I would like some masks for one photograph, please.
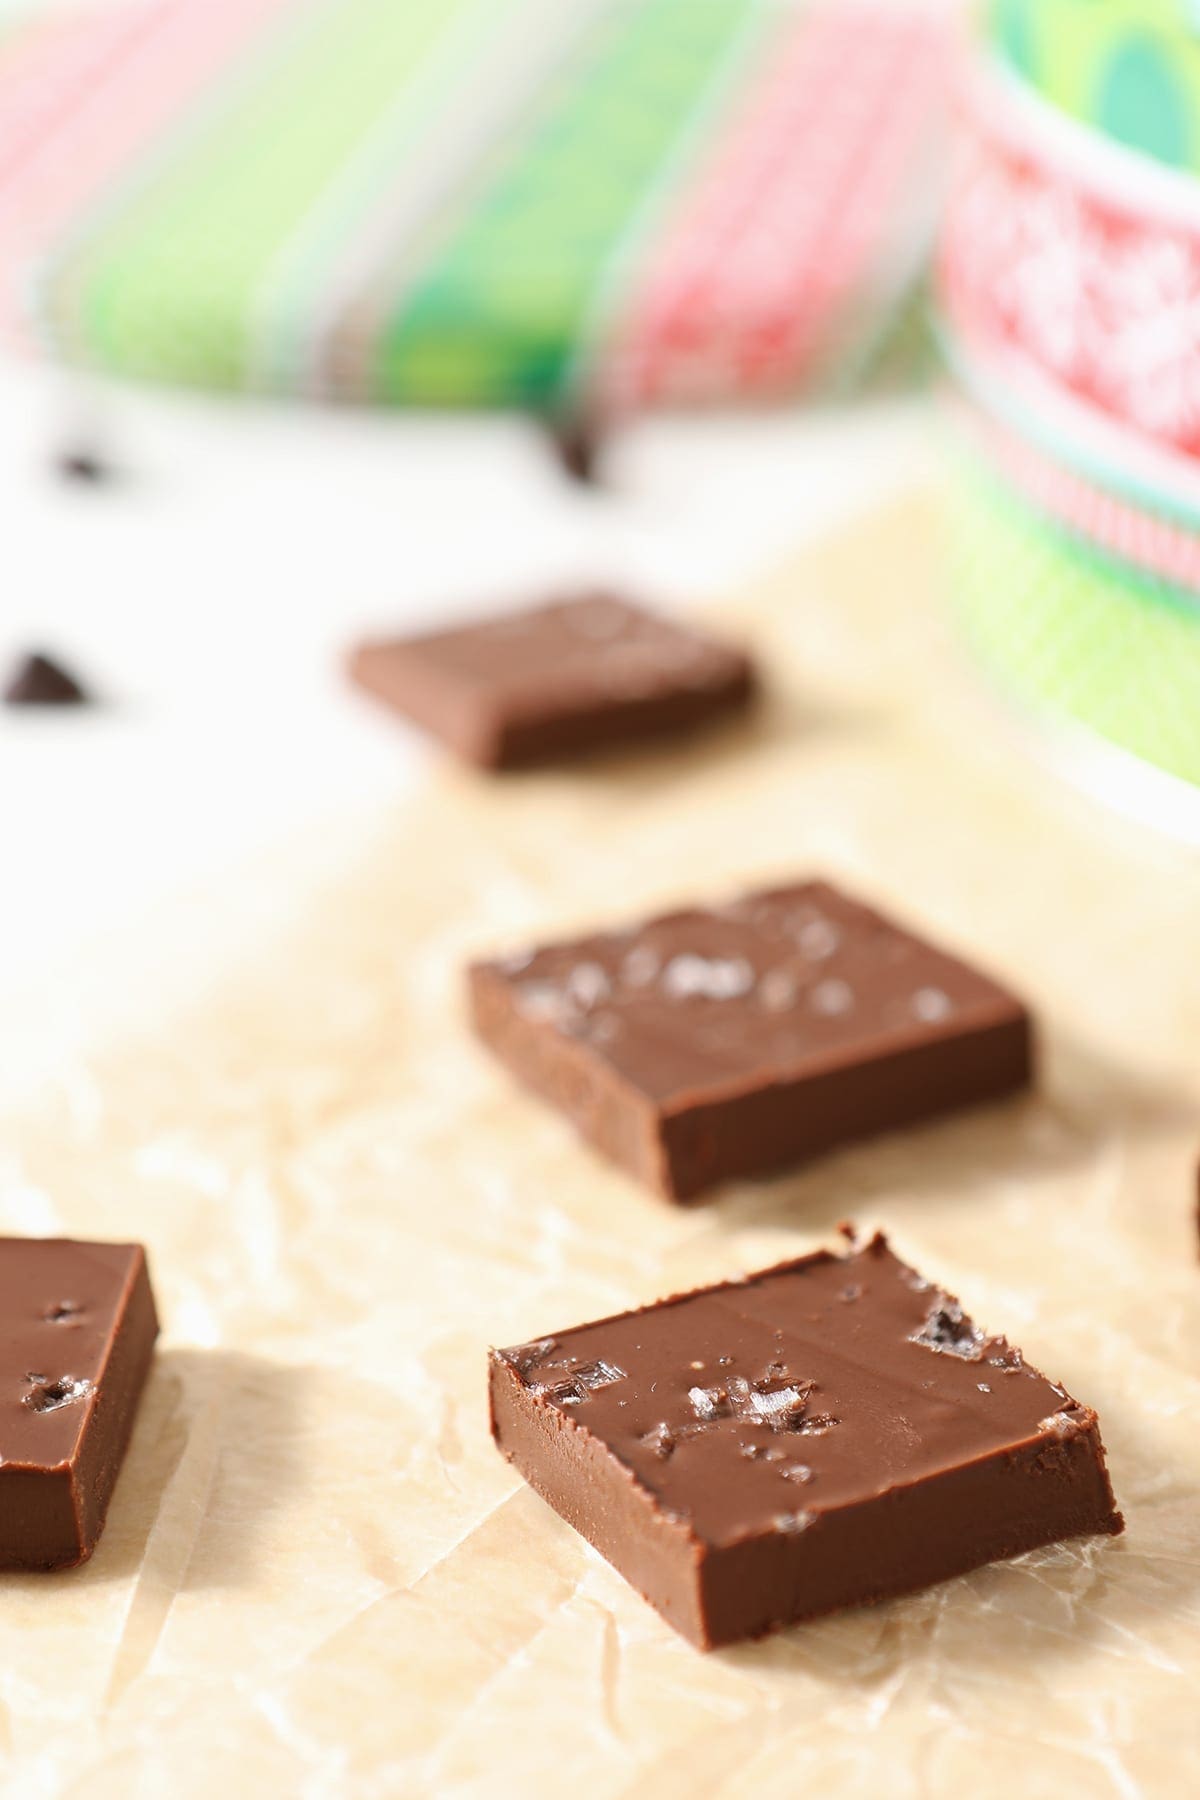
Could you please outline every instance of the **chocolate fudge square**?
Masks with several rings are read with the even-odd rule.
[[[139,1245],[5,1238],[0,1247],[0,1570],[49,1570],[75,1565],[90,1556],[101,1534],[150,1365],[158,1324],[144,1253]]]
[[[424,636],[363,644],[351,658],[351,676],[360,687],[439,739],[466,761],[495,770],[548,765],[584,752],[682,732],[747,705],[755,685],[750,660],[738,649],[609,594],[595,592]]]
[[[1031,1078],[1031,1025],[1022,1003],[988,978],[822,882],[751,894],[726,905],[673,913],[622,931],[609,931],[472,967],[468,976],[475,1031],[522,1082],[566,1113],[586,1141],[648,1185],[676,1201],[695,1198],[722,1181],[783,1169],[850,1141],[1015,1092]]]
[[[738,1282],[723,1284],[490,1355],[492,1435],[505,1458],[689,1641],[704,1650],[836,1610],[899,1595],[1061,1539],[1120,1530],[1095,1413],[1025,1363],[1018,1349],[976,1327],[956,1299],[919,1277],[878,1236],[848,1254],[816,1253]]]

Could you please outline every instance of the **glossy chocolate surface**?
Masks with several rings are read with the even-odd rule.
[[[439,738],[468,760],[490,768],[533,766],[582,752],[681,730],[747,703],[753,686],[750,664],[741,651],[606,593],[585,595],[422,637],[365,644],[352,656],[351,673],[357,684]]]
[[[1022,1004],[986,977],[824,883],[808,883],[653,919],[626,931],[606,932],[484,964],[470,971],[477,1031],[528,1084],[562,1107],[595,1146],[673,1198],[691,1198],[721,1180],[787,1165],[842,1142],[1016,1090],[1030,1077],[1030,1027]]]
[[[1108,1483],[1095,1415],[1026,1362],[1017,1348],[977,1327],[953,1297],[928,1284],[876,1238],[848,1255],[817,1254],[754,1276],[493,1354],[493,1422],[498,1444],[530,1480],[696,1643],[723,1643],[802,1617],[909,1589],[1063,1536],[1121,1530]]]
[[[136,1245],[0,1238],[0,1568],[54,1568],[76,1563],[89,1556],[102,1530],[108,1503],[124,1455],[158,1327],[143,1251]]]

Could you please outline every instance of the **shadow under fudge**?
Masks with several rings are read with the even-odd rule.
[[[235,1352],[182,1350],[154,1357],[159,1325],[146,1258],[140,1245],[60,1239],[0,1239],[0,1388],[0,1579],[110,1579],[139,1569],[174,1482],[182,1482],[175,1499],[180,1516],[167,1519],[179,1581],[192,1576],[195,1532],[218,1485],[252,1484],[262,1490],[252,1504],[230,1507],[219,1554],[221,1583],[253,1570],[242,1520],[257,1534],[275,1496],[288,1488],[293,1385],[301,1375]]]
[[[673,1201],[693,1200],[725,1181],[791,1167],[846,1143],[1020,1091],[1032,1078],[1032,1026],[1024,1005],[994,981],[822,882],[771,890],[471,966],[467,977],[474,1030],[521,1081],[564,1113],[590,1145]]]
[[[1051,1671],[1061,1660],[1077,1665],[1089,1652],[1110,1655],[1115,1641],[1152,1641],[1165,1616],[1193,1613],[1200,1602],[1200,1568],[1178,1529],[1179,1513],[1195,1492],[1190,1470],[1177,1464],[1151,1420],[1092,1392],[1103,1427],[1104,1458],[1118,1473],[1124,1533],[1052,1543],[964,1572],[962,1588],[952,1595],[935,1586],[924,1598],[907,1595],[813,1619],[800,1631],[782,1631],[722,1647],[716,1655],[745,1670],[819,1669],[822,1684],[855,1690],[886,1682],[900,1664],[929,1648],[936,1631],[937,1654],[967,1658],[973,1684],[1011,1680],[1014,1656],[1024,1656]],[[1139,1478],[1157,1489],[1152,1495],[1136,1493]],[[1157,1548],[1151,1558],[1139,1547],[1153,1541]]]
[[[74,1578],[101,1583],[125,1579],[141,1570],[153,1535],[164,1519],[164,1503],[175,1509],[168,1529],[181,1532],[175,1577],[180,1590],[249,1586],[261,1577],[262,1556],[273,1513],[306,1481],[304,1466],[295,1446],[301,1399],[309,1372],[305,1367],[279,1364],[240,1349],[179,1347],[157,1353],[105,1531],[92,1559]],[[195,1554],[201,1535],[205,1537],[205,1555]]]
[[[977,1327],[955,1299],[900,1262],[879,1234],[844,1255],[823,1251],[751,1276],[491,1354],[489,1383],[493,1440],[543,1498],[598,1549],[672,1625],[700,1649],[733,1643],[803,1619],[905,1593],[1066,1537],[1121,1533],[1095,1413],[1025,1363],[1019,1349]]]
[[[1039,1084],[1002,1104],[969,1110],[890,1134],[884,1144],[873,1141],[847,1145],[811,1165],[723,1191],[711,1201],[712,1231],[790,1228],[801,1211],[810,1230],[833,1231],[846,1212],[848,1192],[859,1209],[918,1192],[923,1208],[934,1202],[956,1208],[997,1181],[1023,1187],[1066,1176],[1092,1164],[1114,1137],[1133,1142],[1154,1139],[1178,1130],[1195,1115],[1194,1101],[1148,1082],[1141,1071],[1122,1068],[1051,1026],[1039,1031]]]

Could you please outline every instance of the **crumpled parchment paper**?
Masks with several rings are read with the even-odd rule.
[[[924,506],[913,500],[857,524],[725,612],[764,652],[774,694],[763,718],[684,749],[501,784],[450,774],[375,826],[355,865],[333,872],[306,920],[142,1040],[71,1060],[4,1129],[0,1211],[6,1229],[141,1239],[148,1245],[167,1330],[103,1543],[89,1567],[56,1578],[0,1578],[0,1750],[20,1796],[330,1795],[763,1797],[1021,1794],[1022,1798],[1200,1794],[1200,1274],[1190,1192],[1200,1132],[1200,860],[1076,802],[1014,753],[973,698],[937,625]],[[891,1231],[900,1250],[1100,1412],[1127,1537],[1042,1551],[914,1597],[704,1658],[686,1646],[500,1462],[485,1432],[484,1350],[813,1247],[845,1216]],[[1044,1027],[1043,1077],[1037,1097],[856,1149],[695,1210],[674,1210],[601,1165],[474,1046],[463,1026],[459,969],[471,953],[759,880],[816,871],[841,879],[981,959],[1028,994]]]

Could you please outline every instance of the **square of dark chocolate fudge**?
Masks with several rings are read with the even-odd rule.
[[[539,766],[581,753],[682,731],[746,705],[755,685],[750,661],[742,651],[682,623],[666,619],[613,595],[596,592],[421,636],[363,644],[351,657],[351,676],[360,687],[436,737],[468,761],[492,769]]]
[[[490,1393],[493,1439],[526,1480],[692,1643],[707,1649],[848,1606],[898,1595],[1060,1539],[1124,1529],[1111,1492],[1096,1415],[1026,1363],[1017,1349],[977,1327],[954,1298],[923,1280],[878,1237],[845,1255],[820,1252],[740,1281],[717,1286],[491,1354]]]
[[[724,1180],[778,1170],[859,1138],[1012,1093],[1031,1078],[1031,1026],[1022,1004],[990,979],[825,884],[815,882],[746,896],[729,904],[689,910],[473,966],[468,978],[475,1031],[522,1082],[565,1112],[589,1144],[675,1201],[694,1198]]]

